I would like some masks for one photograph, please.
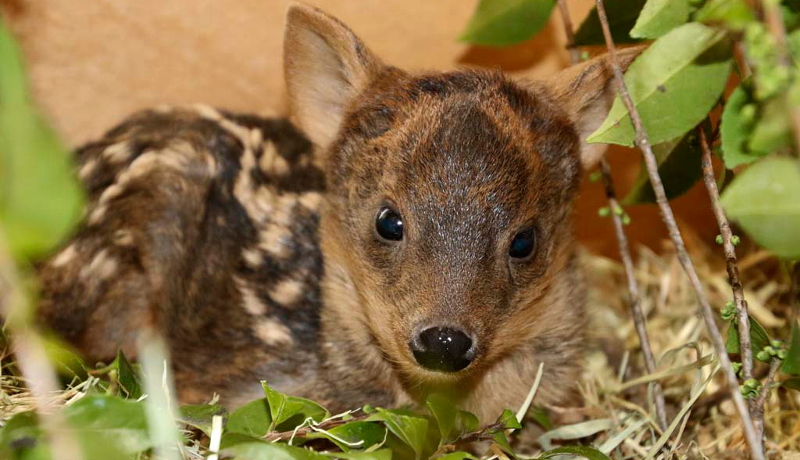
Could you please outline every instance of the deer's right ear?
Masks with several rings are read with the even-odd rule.
[[[335,138],[348,105],[380,70],[384,66],[363,44],[352,31],[338,20],[313,7],[293,3],[288,9],[284,43],[284,71],[291,110],[303,131],[319,148],[326,149]]]

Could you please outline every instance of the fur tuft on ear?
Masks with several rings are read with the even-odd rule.
[[[565,108],[576,125],[581,141],[581,161],[584,169],[588,170],[598,163],[608,146],[604,144],[586,144],[585,139],[598,128],[607,116],[616,95],[616,85],[609,55],[606,54],[563,70],[548,80],[549,85],[559,103]],[[644,46],[617,50],[617,58],[624,71],[645,48]]]
[[[326,149],[335,138],[349,104],[384,66],[350,29],[338,20],[315,8],[306,5],[294,3],[288,8],[284,44],[284,69],[290,107],[300,126],[311,140],[322,149]]]

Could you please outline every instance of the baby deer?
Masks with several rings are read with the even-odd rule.
[[[43,266],[41,320],[93,360],[111,360],[119,348],[135,357],[137,333],[150,327],[166,337],[181,402],[201,402],[217,393],[231,407],[263,395],[260,379],[280,390],[317,400],[335,412],[367,403],[386,406],[420,403],[431,391],[448,392],[483,420],[495,419],[502,408],[521,405],[541,363],[545,374],[536,398],[539,404],[562,402],[573,394],[579,374],[586,323],[583,286],[575,254],[571,212],[582,173],[599,159],[602,149],[581,142],[604,119],[614,95],[610,65],[601,57],[568,69],[546,82],[514,82],[498,71],[478,70],[415,74],[384,64],[341,22],[310,6],[289,7],[285,38],[285,76],[296,128],[289,121],[223,112],[206,107],[157,109],[138,113],[77,152],[78,172],[91,200],[84,221],[72,239]],[[625,66],[637,55],[630,51],[619,54]]]

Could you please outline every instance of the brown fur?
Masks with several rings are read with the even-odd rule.
[[[571,69],[549,83],[515,82],[495,71],[471,70],[433,74],[412,74],[381,63],[344,24],[313,8],[296,5],[289,9],[286,33],[286,80],[294,115],[311,143],[288,122],[219,112],[209,108],[169,109],[139,113],[78,153],[79,171],[91,198],[86,221],[73,239],[42,268],[44,292],[41,318],[92,359],[109,359],[118,347],[134,355],[137,332],[144,327],[157,328],[168,338],[181,400],[199,402],[216,392],[231,406],[259,396],[259,378],[284,391],[320,400],[336,411],[364,404],[393,405],[421,402],[430,391],[449,391],[485,421],[522,402],[541,362],[545,376],[536,401],[541,404],[563,401],[571,396],[580,368],[585,318],[583,292],[571,229],[571,211],[582,170],[596,162],[602,152],[580,142],[601,121],[611,103],[610,72],[604,58]],[[467,369],[453,373],[430,372],[416,363],[408,344],[417,331],[432,324],[466,329],[476,340],[477,356]],[[375,236],[375,213],[389,202],[403,215],[406,234],[398,244],[388,244]],[[507,249],[516,232],[533,225],[537,230],[538,248],[529,260],[510,260]],[[622,53],[626,66],[638,51]]]

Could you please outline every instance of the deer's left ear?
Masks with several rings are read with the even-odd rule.
[[[585,139],[598,128],[607,116],[617,92],[610,57],[606,54],[566,69],[558,73],[547,82],[554,94],[558,103],[566,110],[576,126],[581,142],[581,161],[584,169],[589,170],[601,159],[607,147],[605,144],[586,144]],[[643,51],[644,47],[636,47],[617,51],[617,58],[624,71],[639,54]]]

